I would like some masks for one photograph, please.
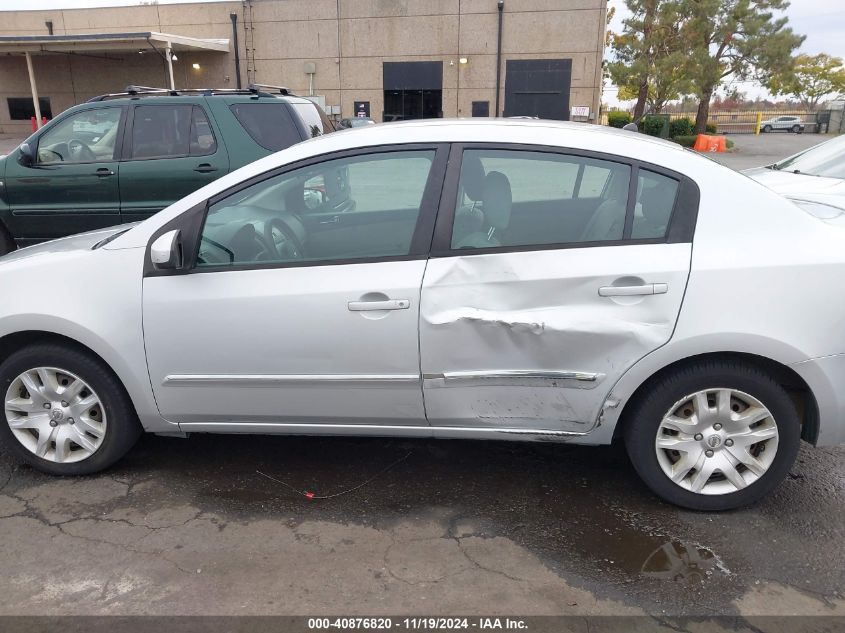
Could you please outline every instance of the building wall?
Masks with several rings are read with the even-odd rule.
[[[497,0],[254,0],[245,3],[233,2],[135,6],[101,9],[0,12],[0,35],[46,34],[46,20],[52,20],[55,35],[107,32],[154,31],[201,38],[232,38],[231,13],[237,13],[243,85],[250,81],[287,86],[299,94],[309,94],[309,78],[304,71],[305,62],[315,62],[314,93],[325,96],[327,105],[341,105],[342,116],[353,116],[353,101],[370,101],[372,115],[379,119],[383,108],[382,62],[389,61],[443,61],[443,116],[470,116],[472,100],[489,100],[491,115],[495,110],[497,26]],[[572,58],[570,105],[589,105],[594,113],[598,109],[607,0],[505,0],[500,110],[504,109],[505,64],[508,59]],[[152,49],[140,54],[110,55],[34,55],[33,61],[40,94],[51,98],[53,114],[95,95],[122,90],[128,84],[165,86],[166,73],[163,59]],[[179,55],[174,65],[176,87],[236,87],[234,54],[204,52]],[[0,133],[20,133],[29,129],[29,122],[10,122],[5,97],[31,95],[24,57],[1,55],[0,60]],[[465,66],[457,62],[462,56],[468,60]]]

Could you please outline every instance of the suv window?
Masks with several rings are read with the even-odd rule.
[[[109,107],[81,111],[66,118],[57,124],[39,139],[37,158],[38,164],[63,163],[81,163],[113,160],[122,108],[118,107]]]
[[[323,110],[313,103],[292,103],[291,105],[303,120],[310,137],[315,137],[335,131],[334,126],[325,114]]]
[[[273,103],[267,102],[243,103],[230,105],[230,110],[241,125],[255,142],[266,149],[274,151],[282,150],[301,141],[300,134],[289,112],[286,104],[282,102]]]
[[[631,238],[638,239],[660,238],[666,235],[678,192],[679,184],[677,180],[640,168],[638,180],[638,190]]]
[[[381,153],[337,159],[293,170],[257,183],[210,206],[202,231],[197,266],[201,268],[253,264],[352,260],[362,258],[401,256],[410,254],[412,240],[435,153],[433,149]]]
[[[205,112],[201,107],[193,106],[191,125],[190,142],[190,156],[201,156],[214,154],[217,150],[217,142],[212,128]]]
[[[463,155],[459,191],[452,236],[452,249],[618,240],[623,238],[630,174],[630,166],[608,161],[569,155],[519,150],[466,150]]]
[[[182,105],[144,105],[135,107],[132,134],[131,159],[172,158],[213,154],[216,150],[216,140],[206,115],[202,108],[188,104]]]

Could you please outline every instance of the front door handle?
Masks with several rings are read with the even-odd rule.
[[[105,177],[112,176],[116,173],[114,171],[108,168],[99,168],[94,172],[96,176],[101,177]]]
[[[386,299],[388,300],[364,301],[352,301],[348,302],[348,311],[372,311],[399,310],[408,309],[410,306],[410,300],[406,299],[394,299],[396,300]]]
[[[664,283],[649,284],[626,286],[604,286],[599,288],[598,292],[599,296],[607,297],[620,296],[654,295],[659,294],[664,294],[668,292],[668,284]]]
[[[212,172],[217,171],[217,168],[212,165],[208,163],[204,163],[197,166],[194,171],[202,173],[208,173]]]

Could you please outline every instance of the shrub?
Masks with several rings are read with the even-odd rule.
[[[692,148],[697,138],[697,135],[678,135],[673,137],[673,139],[676,143],[680,144],[685,147]]]
[[[717,134],[717,124],[708,122],[706,125],[706,133],[709,134]]]
[[[639,125],[640,131],[648,135],[659,137],[663,129],[665,122],[665,118],[663,117],[651,115],[647,115],[641,119]]]
[[[613,111],[608,113],[608,125],[617,128],[621,128],[632,121],[630,113],[622,111]]]
[[[694,125],[692,120],[687,117],[677,119],[670,121],[670,137],[689,136],[693,134]]]

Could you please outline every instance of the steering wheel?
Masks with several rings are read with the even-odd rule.
[[[97,158],[93,151],[84,143],[77,139],[72,139],[67,142],[68,148],[69,158],[74,161],[96,161]]]
[[[284,222],[277,218],[273,218],[264,223],[264,227],[263,240],[266,251],[271,258],[286,261],[304,258],[302,244],[293,232]]]

